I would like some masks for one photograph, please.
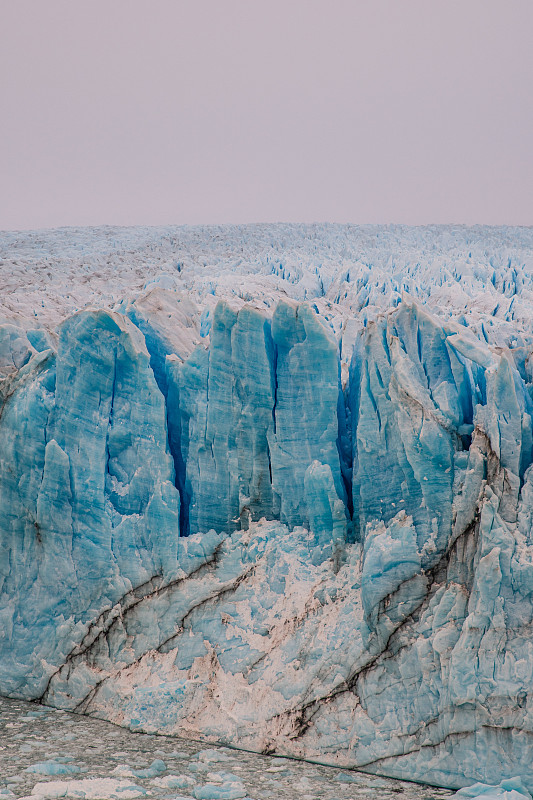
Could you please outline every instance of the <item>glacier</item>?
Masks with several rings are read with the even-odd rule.
[[[139,731],[175,734],[453,788],[510,781],[533,792],[533,315],[533,229],[280,226],[230,228],[98,229],[0,234],[6,287],[0,301],[0,694],[100,717]]]

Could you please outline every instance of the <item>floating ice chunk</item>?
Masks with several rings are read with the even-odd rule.
[[[173,774],[162,777],[156,778],[152,781],[153,785],[160,788],[179,789],[185,789],[193,787],[197,782],[191,777],[186,775],[171,775]]]
[[[241,783],[241,779],[237,776],[232,773],[224,772],[211,772],[207,774],[207,778],[209,781],[220,782],[234,782]]]
[[[19,718],[20,721],[27,721],[45,718],[47,716],[47,712],[43,711],[31,711],[20,717]]]
[[[118,775],[128,777],[133,777],[141,779],[154,778],[166,771],[167,767],[163,761],[156,758],[148,768],[144,768],[136,769],[127,765],[118,765],[113,772]]]
[[[193,790],[193,794],[196,800],[239,800],[246,797],[247,793],[246,789],[242,784],[230,783],[217,784],[209,783],[202,786],[198,786]]]
[[[209,772],[207,776],[209,782],[194,789],[193,793],[196,800],[237,800],[246,797],[247,792],[242,782],[236,775],[226,772]],[[202,762],[207,764],[223,762],[231,760],[227,755],[217,750],[204,750],[195,755]]]
[[[227,762],[232,760],[228,755],[219,750],[213,749],[209,749],[198,752],[193,758],[197,758],[199,761],[206,762],[220,762],[218,763]]]
[[[336,775],[335,780],[344,783],[360,783],[364,782],[361,775],[357,774],[350,774],[341,772]]]
[[[54,760],[47,760],[49,761],[40,762],[30,765],[25,771],[30,773],[34,773],[52,776],[61,775],[70,775],[79,773],[82,770],[78,766],[71,764],[64,763]]]
[[[25,800],[30,800],[65,797],[83,800],[131,800],[146,795],[146,791],[142,788],[125,780],[118,780],[110,778],[89,778],[80,780],[66,781],[54,781],[38,783],[33,788],[31,796]]]

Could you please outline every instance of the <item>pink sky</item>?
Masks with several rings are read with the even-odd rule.
[[[443,222],[533,224],[533,0],[269,0],[0,0],[0,229],[70,225],[252,222],[257,221]]]

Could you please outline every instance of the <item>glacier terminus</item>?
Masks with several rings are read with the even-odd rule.
[[[0,695],[103,718],[136,731],[169,734],[452,788],[520,779],[527,792],[533,785],[533,228],[265,225],[239,227],[70,229],[0,234],[2,289],[0,300]]]

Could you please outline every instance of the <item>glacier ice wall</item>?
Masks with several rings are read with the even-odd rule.
[[[494,340],[460,315],[440,315],[410,296],[362,321],[360,311],[344,308],[341,324],[320,303],[283,297],[264,303],[264,294],[199,301],[193,294],[155,286],[108,309],[90,308],[66,317],[57,329],[10,322],[0,326],[0,692],[104,717],[137,730],[177,733],[455,787],[477,780],[494,784],[518,774],[533,789],[533,471],[531,337],[522,322],[508,341],[505,323]],[[328,271],[304,274],[308,285],[321,297]]]

